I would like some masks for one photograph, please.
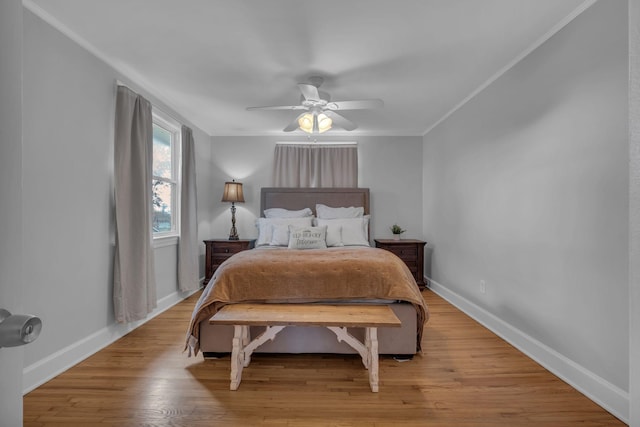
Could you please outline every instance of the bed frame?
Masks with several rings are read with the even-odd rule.
[[[365,214],[370,214],[370,197],[368,188],[261,188],[261,216],[266,208],[281,208],[297,210],[309,207],[315,212],[315,204],[323,204],[333,207],[350,206],[363,207]],[[270,353],[353,353],[356,351],[344,342],[337,342],[333,333],[322,327],[290,327],[280,333],[277,339],[261,345],[255,352]],[[387,304],[402,322],[402,328],[380,328],[378,332],[380,354],[411,356],[417,352],[417,318],[415,309],[412,304],[400,302]],[[216,357],[223,353],[230,353],[233,335],[233,327],[224,325],[211,325],[207,320],[200,323],[200,346],[205,357]],[[359,339],[363,339],[365,333],[360,327],[348,331]],[[264,327],[251,327],[251,336],[256,336],[263,331]]]

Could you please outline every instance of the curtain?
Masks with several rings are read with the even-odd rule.
[[[152,120],[151,105],[149,101],[124,86],[117,87],[114,152],[115,179],[114,183],[115,195],[115,226],[114,287],[113,292],[115,317],[118,322],[129,322],[145,318],[156,306],[156,287],[154,267],[154,254],[152,240],[152,142]]]
[[[357,145],[316,145],[276,144],[273,178],[275,187],[358,187],[358,168]]]
[[[188,291],[195,290],[200,287],[197,230],[197,211],[195,157],[195,149],[192,129],[182,125],[182,162],[181,185],[180,218],[180,237],[178,251],[178,283],[180,291]]]

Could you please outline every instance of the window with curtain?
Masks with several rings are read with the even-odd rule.
[[[153,239],[163,233],[178,241],[178,231],[181,231],[178,248],[178,286],[181,291],[191,291],[200,287],[199,278],[195,157],[195,143],[192,130],[186,126],[179,126],[169,118],[164,118],[154,110],[148,100],[123,85],[117,84],[116,99],[114,147],[114,180],[115,242],[113,268],[113,294],[115,319],[119,322],[130,322],[144,319],[157,305]]]
[[[176,236],[179,232],[179,222],[180,178],[179,174],[181,130],[178,124],[158,110],[153,109],[153,153],[152,204],[152,222],[154,238]]]
[[[280,143],[276,145],[274,156],[274,167],[273,176],[274,186],[279,187],[358,187],[358,170],[357,147],[356,143],[350,144],[290,144]]]

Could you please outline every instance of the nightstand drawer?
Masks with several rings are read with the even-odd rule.
[[[417,269],[418,264],[418,260],[414,258],[414,259],[409,260],[401,258],[404,263],[413,271]]]
[[[231,253],[227,255],[212,255],[211,259],[211,263],[214,268],[216,268],[225,261],[232,255],[234,255]]]
[[[238,253],[249,248],[249,245],[238,244],[220,243],[216,243],[212,248],[212,254],[214,257],[220,254],[231,254]]]
[[[415,260],[418,254],[418,250],[415,245],[398,245],[394,246],[390,246],[383,248],[392,252],[404,260]]]
[[[407,266],[412,274],[417,281],[418,279],[418,269],[417,265],[412,265],[414,266],[407,265]]]

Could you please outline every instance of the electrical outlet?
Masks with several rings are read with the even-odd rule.
[[[486,284],[485,280],[481,280],[480,283],[480,293],[485,294],[486,292]]]

